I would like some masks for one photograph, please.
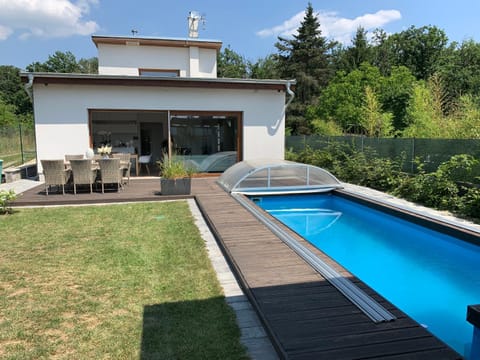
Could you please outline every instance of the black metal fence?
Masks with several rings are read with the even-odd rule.
[[[440,164],[450,159],[453,155],[464,154],[470,154],[480,161],[480,140],[476,139],[435,139],[373,138],[362,136],[321,136],[312,135],[308,136],[286,136],[286,149],[292,150],[296,152],[304,150],[307,146],[313,149],[322,149],[333,143],[347,144],[360,151],[364,151],[367,148],[374,150],[378,157],[384,158],[397,159],[403,157],[404,161],[403,166],[405,171],[411,173],[415,173],[415,159],[420,158],[424,164],[426,171],[435,171]],[[480,173],[480,167],[474,171]]]
[[[11,166],[17,166],[25,163],[33,159],[35,159],[36,155],[35,138],[34,129],[30,127],[26,127],[19,124],[18,126],[6,127],[0,127],[0,157],[3,161],[3,168]]]

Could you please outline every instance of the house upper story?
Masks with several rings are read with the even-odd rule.
[[[217,78],[217,55],[223,43],[216,40],[204,40],[196,38],[168,38],[109,36],[91,36],[98,50],[98,74],[103,75],[176,77],[199,78]]]

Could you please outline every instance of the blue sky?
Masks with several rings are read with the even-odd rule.
[[[188,33],[187,26],[187,16],[191,10],[205,15],[206,21],[204,27],[200,27],[200,38],[222,40],[224,47],[228,46],[246,58],[253,61],[277,51],[274,46],[278,35],[288,36],[296,29],[303,17],[308,1],[288,0],[246,0],[236,1],[214,0],[129,0],[0,0],[0,65],[13,65],[23,69],[29,64],[35,61],[43,62],[56,51],[71,51],[78,59],[96,56],[96,49],[91,40],[91,35],[131,35],[131,29],[138,30],[138,36],[173,37],[186,37]],[[324,36],[349,44],[352,35],[360,24],[369,31],[379,27],[390,33],[399,32],[411,26],[435,25],[444,30],[451,42],[471,39],[480,42],[480,31],[478,16],[480,12],[480,0],[338,0],[334,1],[312,0],[313,8],[318,14]]]

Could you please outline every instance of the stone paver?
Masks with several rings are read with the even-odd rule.
[[[441,211],[422,206],[380,191],[356,185],[345,183],[343,183],[345,190],[354,194],[362,195],[373,199],[377,201],[416,213],[420,215],[451,224],[476,232],[480,233],[480,224],[476,224],[466,220],[458,218],[447,211]]]
[[[37,186],[43,183],[35,180],[22,179],[9,183],[1,183],[0,186],[0,190],[6,190],[8,191],[13,189],[17,195]]]

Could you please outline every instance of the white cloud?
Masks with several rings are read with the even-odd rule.
[[[277,35],[285,36],[289,36],[296,32],[301,22],[305,16],[305,11],[298,13],[289,19],[285,21],[280,25],[274,26],[276,27],[261,30],[257,32],[258,36],[262,37],[279,36]]]
[[[75,2],[71,0],[0,0],[0,40],[4,40],[14,33],[20,33],[19,37],[22,39],[33,37],[66,37],[74,35],[89,35],[98,30],[99,26],[93,21],[87,21],[82,17],[89,13],[91,4],[97,4],[99,0],[78,0]]]
[[[10,28],[0,25],[0,40],[4,40],[8,38],[11,34],[13,32]]]
[[[351,19],[339,17],[338,13],[334,12],[321,11],[315,14],[320,23],[320,27],[323,36],[344,43],[348,43],[352,38],[359,26],[361,26],[366,30],[372,30],[383,26],[388,23],[401,19],[401,13],[397,10],[380,10],[373,14],[367,14]],[[261,37],[279,36],[288,37],[295,34],[306,13],[302,11],[279,25],[258,31],[256,34]]]

